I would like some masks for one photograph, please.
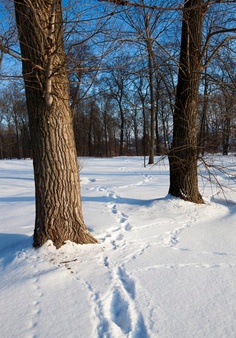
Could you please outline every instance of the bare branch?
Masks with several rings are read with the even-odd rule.
[[[156,6],[152,6],[144,4],[137,3],[128,1],[116,0],[97,0],[100,2],[105,2],[121,6],[126,6],[133,7],[144,8],[153,10],[164,11],[169,11],[186,10],[184,11],[192,10],[196,8],[199,8],[199,4],[191,6],[188,8],[184,8],[184,5],[170,7]],[[202,3],[201,6],[206,9],[211,3],[211,1],[209,0],[205,3]]]
[[[177,7],[169,7],[155,6],[151,6],[143,4],[138,4],[134,2],[118,0],[97,0],[100,2],[105,2],[117,5],[133,7],[145,8],[155,10],[170,10],[168,11],[182,10],[183,8],[183,6]]]
[[[224,39],[215,49],[206,61],[204,65],[203,64],[203,68],[206,68],[212,60],[217,54],[219,51],[227,42],[231,40],[236,39],[236,35],[232,36],[229,36]]]

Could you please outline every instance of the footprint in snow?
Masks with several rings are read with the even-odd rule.
[[[119,197],[112,191],[108,193],[107,196],[108,197],[112,199],[116,199]]]
[[[132,300],[134,299],[135,295],[135,284],[133,280],[129,277],[123,267],[118,267],[118,269],[117,273],[118,277],[122,284],[124,288],[127,292]]]
[[[114,323],[119,327],[125,335],[130,335],[136,338],[147,338],[149,337],[143,316],[137,309],[135,303],[135,284],[133,280],[129,277],[123,267],[118,267],[116,274],[118,278],[118,284],[113,291],[110,307],[111,318]]]
[[[111,314],[111,318],[116,325],[120,327],[120,328],[124,334],[128,334],[132,329],[131,324],[131,320],[129,310],[129,304],[122,296],[118,288],[116,288],[113,293],[112,298],[110,310]]]

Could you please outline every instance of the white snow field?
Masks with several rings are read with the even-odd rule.
[[[168,196],[169,177],[167,159],[144,169],[142,157],[126,157],[107,159],[82,159],[81,181],[84,217],[88,228],[101,243],[96,245],[79,245],[69,242],[57,251],[50,240],[41,248],[36,250],[32,248],[32,237],[34,226],[34,184],[31,160],[0,160],[0,337],[5,338],[115,338],[123,337],[142,338],[150,337],[173,338],[189,338],[193,337],[220,338],[236,338],[236,194],[227,187],[234,188],[236,175],[236,157],[232,156],[225,157],[215,156],[216,163],[228,165],[227,174],[221,174],[217,177],[220,183],[225,186],[225,194],[201,177],[199,183],[206,205],[197,205]]]

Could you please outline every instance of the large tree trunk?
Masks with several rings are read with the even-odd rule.
[[[32,144],[35,181],[36,207],[36,216],[33,246],[38,247],[42,245],[48,240],[52,240],[56,247],[60,247],[67,239],[76,243],[93,243],[97,242],[88,231],[84,223],[82,213],[78,167],[72,123],[72,116],[69,104],[69,98],[68,79],[65,67],[65,58],[63,40],[62,17],[61,0],[55,0],[16,0],[15,5],[15,10],[20,42],[28,113],[29,117]]]
[[[185,2],[183,14],[182,33],[181,50],[177,89],[174,116],[174,123],[173,142],[169,153],[170,173],[170,185],[169,192],[170,194],[195,203],[204,203],[198,189],[197,158],[198,160],[197,134],[198,92],[199,88],[200,76],[202,68],[201,64],[202,58],[201,51],[202,31],[202,27],[205,9],[203,0],[190,0]]]

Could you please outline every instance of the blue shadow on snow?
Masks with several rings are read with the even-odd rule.
[[[10,264],[14,259],[17,255],[18,252],[23,250],[26,249],[32,248],[32,236],[28,236],[20,234],[14,234],[0,233],[0,262],[3,266],[4,267]]]

